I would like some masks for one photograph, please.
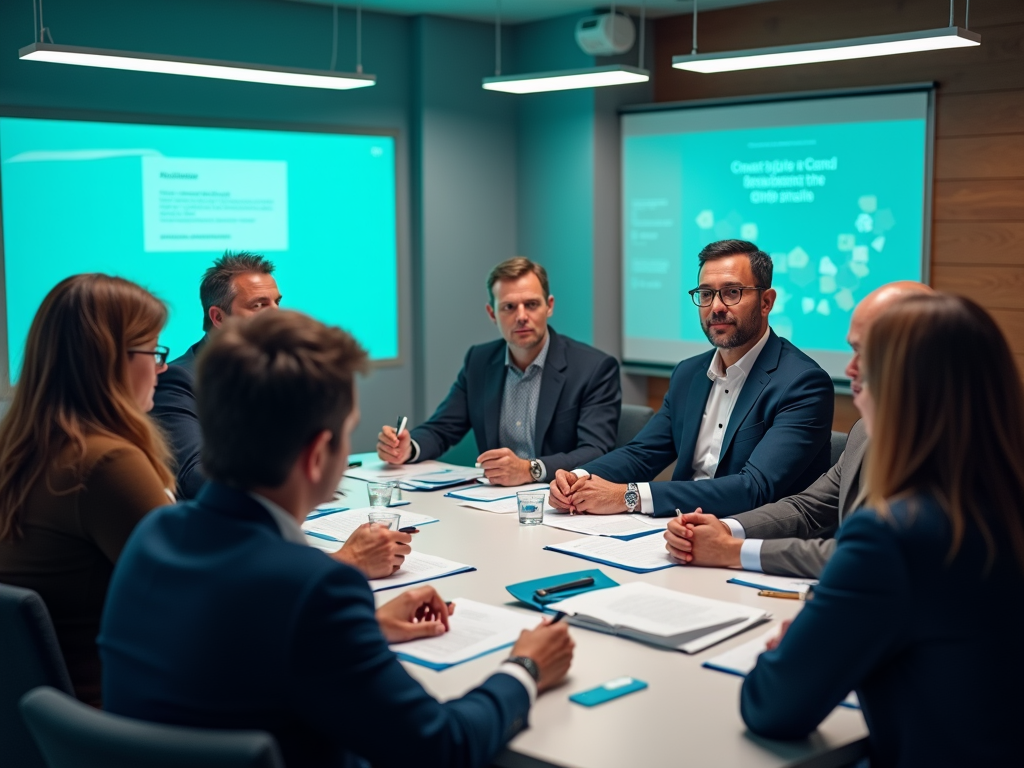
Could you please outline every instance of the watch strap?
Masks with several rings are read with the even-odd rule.
[[[506,661],[520,666],[530,674],[535,683],[539,683],[540,671],[536,662],[531,658],[523,656],[511,656]]]

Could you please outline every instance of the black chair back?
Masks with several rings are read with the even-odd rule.
[[[655,412],[652,408],[645,406],[622,404],[615,447],[619,448],[630,442],[652,418]]]

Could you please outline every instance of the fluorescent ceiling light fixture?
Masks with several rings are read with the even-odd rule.
[[[367,87],[375,85],[376,75],[281,67],[183,57],[39,43],[35,43],[19,50],[19,58],[23,60],[68,64],[116,69],[192,76],[281,85],[339,90]]]
[[[716,73],[752,69],[846,60],[981,45],[981,36],[964,28],[950,27],[905,33],[795,45],[726,52],[674,56],[672,66],[679,69],[702,73]]]
[[[487,77],[483,79],[483,89],[519,94],[586,88],[647,82],[650,78],[649,71],[635,67],[622,65],[607,65],[596,67],[502,76]]]

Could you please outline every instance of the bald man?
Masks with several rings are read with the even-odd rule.
[[[835,549],[834,535],[844,519],[859,503],[861,471],[868,440],[860,420],[851,430],[845,450],[835,465],[803,492],[734,516],[720,519],[697,511],[670,520],[665,536],[670,555],[680,563],[716,567],[736,567],[778,575],[818,578]],[[878,316],[894,303],[909,295],[932,292],[931,288],[917,282],[901,281],[879,287],[861,301],[852,315],[847,340],[854,353],[846,369],[854,396],[861,390],[861,349],[871,325]]]

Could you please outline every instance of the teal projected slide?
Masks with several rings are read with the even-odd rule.
[[[377,360],[398,357],[397,247],[395,141],[391,136],[241,129],[2,117],[0,121],[0,156],[8,356],[12,380],[16,378],[29,325],[43,297],[60,280],[75,273],[98,271],[121,276],[140,283],[167,302],[171,318],[161,338],[176,358],[201,337],[203,314],[197,290],[203,273],[224,250],[260,252],[274,262],[284,307],[300,310],[353,333]]]
[[[686,292],[698,285],[698,253],[710,241],[733,238],[752,241],[772,256],[777,300],[770,320],[772,328],[816,359],[834,378],[841,379],[849,355],[846,338],[851,312],[861,298],[879,285],[898,279],[923,279],[927,163],[928,93],[906,93],[636,113],[623,116],[624,359],[631,362],[670,365],[711,348],[700,326],[698,311]]]

